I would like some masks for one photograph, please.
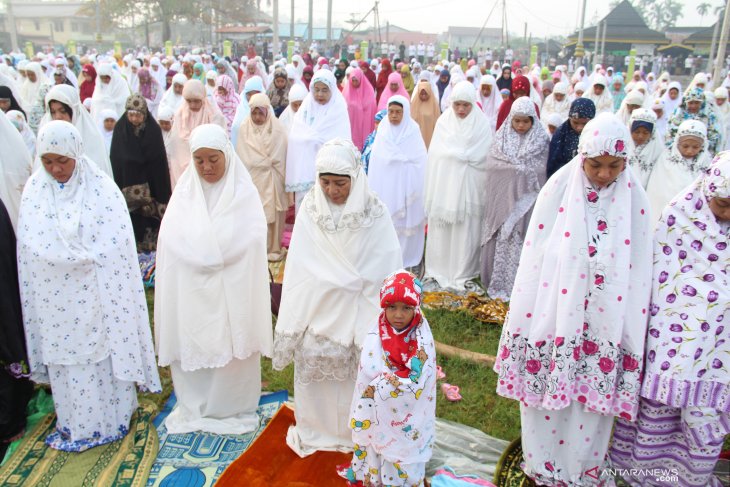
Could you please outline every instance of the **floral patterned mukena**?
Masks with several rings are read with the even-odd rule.
[[[638,179],[627,165],[613,182],[603,187],[594,187],[583,170],[586,160],[602,156],[628,158],[629,130],[613,114],[603,113],[587,124],[583,131],[578,155],[551,178],[539,194],[526,236],[512,293],[510,311],[504,327],[494,370],[498,373],[497,393],[521,402],[522,443],[525,454],[525,473],[545,485],[599,485],[603,481],[589,472],[603,467],[611,432],[612,418],[618,416],[633,420],[636,416],[642,372],[643,351],[651,283],[651,223],[647,198]]]
[[[715,408],[724,411],[730,410],[730,343],[727,338],[730,327],[730,279],[727,272],[730,267],[729,237],[726,224],[721,226],[709,208],[709,202],[712,197],[730,198],[730,152],[717,157],[706,173],[684,192],[676,197],[664,211],[658,227],[654,247],[654,284],[648,337],[646,375],[641,396],[677,407],[698,406]]]

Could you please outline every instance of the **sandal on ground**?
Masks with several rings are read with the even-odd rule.
[[[446,383],[442,383],[441,388],[442,392],[449,401],[454,402],[461,401],[462,397],[459,392],[459,386],[453,385]]]
[[[441,380],[446,378],[446,374],[443,371],[442,367],[439,365],[438,364],[436,368],[437,372],[437,380]]]

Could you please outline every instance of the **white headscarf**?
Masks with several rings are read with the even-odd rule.
[[[72,123],[78,129],[81,134],[85,151],[85,155],[89,161],[96,163],[99,168],[113,179],[113,173],[108,153],[104,142],[104,138],[99,129],[98,124],[94,122],[91,116],[83,106],[80,101],[78,90],[68,85],[55,85],[46,95],[46,107],[54,100],[68,105],[72,110]],[[41,120],[41,127],[52,120],[49,110]]]
[[[631,90],[626,96],[622,102],[620,107],[618,111],[616,112],[616,116],[628,127],[629,122],[631,114],[628,109],[628,105],[638,105],[640,109],[644,104],[645,96],[640,91],[636,90]]]
[[[19,132],[21,135],[32,161],[35,157],[35,135],[27,122],[25,115],[21,112],[16,110],[9,110],[6,115],[13,125]]]
[[[303,84],[293,84],[290,89],[288,95],[289,104],[279,117],[279,121],[283,124],[288,134],[292,126],[295,113],[291,108],[291,104],[296,101],[303,101],[309,92]]]
[[[166,77],[166,71],[162,65],[159,57],[155,56],[150,59],[150,73],[158,82],[163,91],[167,84]],[[153,66],[157,66],[157,70],[152,69]]]
[[[483,215],[486,196],[483,189],[486,176],[486,162],[487,152],[492,140],[488,119],[481,113],[476,105],[476,91],[471,83],[462,81],[455,86],[451,94],[451,104],[437,121],[429,149],[426,182],[426,212],[429,218],[447,223],[462,223],[468,215]],[[459,118],[453,110],[454,101],[464,101],[472,104],[472,111],[463,119]]]
[[[114,376],[119,380],[135,382],[146,389],[155,392],[161,391],[152,341],[147,306],[141,279],[134,235],[126,202],[116,184],[86,157],[81,135],[74,126],[64,121],[51,121],[40,128],[38,138],[38,155],[57,154],[76,160],[72,177],[63,184],[59,183],[43,168],[36,171],[27,182],[22,198],[18,228],[18,269],[31,374],[34,382],[49,383],[47,364],[78,365],[95,363],[110,357]],[[48,326],[47,320],[52,317],[55,326]],[[69,304],[84,301],[83,306]]]
[[[555,114],[559,115],[561,119],[561,123],[568,119],[571,102],[567,95],[568,89],[568,84],[564,82],[560,82],[555,85],[552,93],[545,98],[540,114],[541,114],[541,119],[545,125],[550,114]],[[558,101],[554,98],[556,94],[563,94],[564,96],[563,101]]]
[[[634,110],[631,115],[628,127],[631,132],[634,122],[645,122],[653,125],[650,138],[646,143],[640,146],[635,146],[633,153],[629,158],[629,162],[634,172],[644,188],[647,186],[650,176],[655,164],[662,155],[665,149],[662,138],[658,136],[656,113],[649,109],[640,108]]]
[[[406,236],[412,235],[425,221],[425,216],[423,199],[427,156],[426,147],[419,126],[412,118],[410,112],[410,102],[400,94],[390,97],[387,103],[399,103],[403,108],[403,118],[398,125],[392,125],[387,116],[380,122],[370,156],[368,179],[371,187],[386,205],[399,231]]]
[[[39,100],[39,94],[42,86],[50,83],[43,70],[40,64],[36,62],[29,62],[25,68],[26,72],[30,71],[34,73],[36,78],[36,82],[31,82],[27,76],[20,90],[20,95],[28,107],[30,107],[42,104],[42,100]]]
[[[345,99],[339,90],[333,73],[328,70],[319,70],[313,77],[310,86],[313,91],[316,83],[326,84],[331,93],[330,101],[323,105],[315,101],[313,94],[309,93],[305,98],[295,116],[289,134],[286,170],[286,188],[288,192],[300,192],[308,189],[315,183],[314,159],[321,146],[327,141],[338,137],[347,140],[351,140],[350,122]]]
[[[497,87],[495,78],[491,75],[488,75],[481,77],[479,84],[476,88],[477,90],[477,100],[481,105],[482,111],[489,120],[492,131],[496,131],[496,122],[498,114],[502,101],[499,88]],[[491,92],[489,97],[484,97],[481,92],[481,86],[486,85],[491,86]]]
[[[683,189],[693,182],[700,174],[704,170],[710,166],[711,158],[708,149],[707,127],[701,121],[689,119],[681,123],[669,151],[664,151],[656,164],[647,184],[647,194],[649,198],[655,219],[659,218],[666,205]],[[688,136],[693,136],[702,140],[702,150],[693,158],[687,159],[679,151],[679,143],[682,138]]]
[[[25,143],[20,133],[3,112],[0,116],[0,145],[3,149],[3,155],[0,159],[0,199],[4,203],[14,227],[17,228],[18,214],[24,185],[32,173],[32,160]]]
[[[110,109],[114,110],[118,119],[125,111],[126,100],[131,94],[129,87],[118,71],[109,62],[101,65],[97,69],[97,74],[94,92],[92,96],[92,107],[91,114],[94,120],[100,121],[101,112],[106,109]],[[108,76],[111,78],[108,84],[102,83],[101,76]]]
[[[529,225],[511,298],[509,317],[504,326],[494,369],[500,378],[497,388],[498,395],[521,401],[529,407],[545,407],[562,410],[575,402],[582,402],[586,411],[612,416],[625,416],[634,421],[638,410],[647,316],[652,282],[652,233],[646,195],[630,168],[626,167],[612,183],[600,189],[592,186],[583,169],[585,159],[605,155],[628,158],[631,143],[627,127],[612,114],[602,113],[589,122],[582,132],[577,156],[550,178],[539,194]],[[553,385],[565,394],[553,395],[551,388],[530,388],[534,380]],[[526,361],[534,359],[539,367],[525,369]],[[587,373],[569,374],[579,364]],[[606,387],[594,388],[597,380],[605,381]],[[556,367],[548,367],[551,357],[556,357]],[[586,387],[597,394],[582,394]]]
[[[359,348],[368,330],[362,323],[373,323],[380,313],[379,290],[384,278],[402,266],[400,245],[387,208],[370,189],[360,161],[360,154],[350,140],[334,139],[324,144],[315,157],[316,176],[327,173],[351,177],[351,189],[346,203],[339,207],[330,202],[319,184],[315,184],[305,197],[297,217],[287,258],[287,271],[284,279],[281,305],[276,327],[273,364],[276,369],[284,368],[294,357],[297,363],[297,380],[302,383],[330,379],[342,380],[355,377],[359,360]]]
[[[164,94],[160,103],[160,108],[166,106],[174,112],[177,110],[184,101],[182,94],[179,95],[174,92],[174,85],[177,84],[183,87],[187,81],[187,77],[183,73],[178,73],[173,76],[171,85]]]
[[[604,112],[613,113],[613,98],[610,92],[608,82],[605,76],[598,73],[595,73],[593,77],[593,81],[589,89],[584,93],[583,97],[592,100],[596,107],[596,114],[602,113]],[[594,93],[594,85],[601,85],[604,89],[600,96]]]
[[[155,331],[160,365],[168,365],[177,360],[185,371],[224,366],[234,359],[244,360],[256,352],[271,357],[272,342],[271,321],[266,248],[267,228],[263,210],[257,191],[248,172],[231,145],[225,130],[216,124],[205,124],[194,129],[190,138],[190,154],[201,148],[210,148],[223,152],[225,159],[225,173],[219,181],[210,184],[200,177],[194,163],[190,163],[178,181],[161,225],[157,250],[157,267],[155,293]]]

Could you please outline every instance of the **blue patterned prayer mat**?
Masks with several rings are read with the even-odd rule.
[[[264,393],[260,399],[259,406],[257,411],[261,419],[259,427],[256,431],[243,435],[219,435],[200,432],[181,434],[168,434],[163,422],[176,403],[176,397],[173,393],[158,416],[154,419],[153,423],[157,429],[159,438],[159,450],[157,458],[150,472],[147,487],[211,487],[228,465],[240,456],[253,442],[263,430],[282,404],[288,400],[288,392],[283,390],[272,393]]]

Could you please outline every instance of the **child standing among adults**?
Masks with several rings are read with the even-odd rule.
[[[435,431],[436,385],[436,362],[434,340],[428,323],[420,309],[422,287],[416,276],[405,270],[400,270],[386,278],[380,291],[381,313],[376,324],[364,339],[358,375],[352,402],[350,425],[355,450],[350,465],[340,469],[340,474],[353,485],[382,486],[420,486],[424,484],[426,464],[431,457]]]

